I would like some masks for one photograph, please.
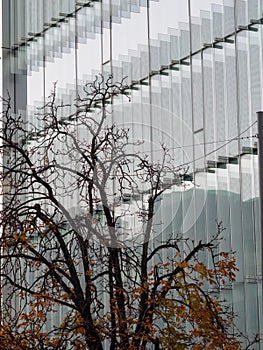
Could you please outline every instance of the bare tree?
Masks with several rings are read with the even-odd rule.
[[[234,315],[217,296],[223,283],[235,280],[235,259],[231,252],[217,252],[222,227],[219,223],[214,234],[208,242],[196,242],[191,238],[172,234],[166,238],[161,235],[152,240],[158,221],[155,216],[159,200],[166,191],[185,184],[186,167],[176,168],[167,148],[161,144],[162,156],[159,160],[139,152],[142,142],[130,142],[129,130],[113,124],[109,106],[117,95],[128,98],[128,87],[123,82],[118,82],[98,76],[95,81],[84,86],[83,94],[77,98],[74,104],[66,104],[58,99],[55,85],[47,103],[35,115],[32,122],[12,113],[10,97],[3,100],[4,108],[0,129],[2,166],[3,202],[1,212],[1,291],[2,295],[0,336],[3,340],[1,349],[124,349],[145,349],[151,346],[155,349],[220,349],[223,345],[233,349],[241,349],[241,344],[234,330]],[[136,232],[125,229],[124,221],[128,217],[137,222]],[[169,183],[164,180],[168,173]],[[201,260],[201,252],[206,256]],[[210,266],[205,265],[209,259]]]

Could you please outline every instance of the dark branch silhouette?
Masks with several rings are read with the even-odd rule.
[[[58,100],[55,84],[47,103],[37,111],[32,122],[13,114],[10,97],[3,100],[4,108],[0,124],[1,176],[3,200],[1,212],[1,321],[1,349],[88,349],[93,350],[112,349],[145,349],[152,345],[154,349],[221,349],[223,345],[229,345],[233,349],[241,349],[241,343],[234,325],[234,315],[219,298],[219,291],[225,284],[235,280],[235,259],[231,252],[218,252],[218,246],[223,228],[220,223],[208,242],[198,242],[178,234],[165,239],[161,233],[153,242],[153,236],[159,223],[156,217],[157,205],[165,192],[184,185],[186,167],[175,167],[168,149],[161,144],[162,158],[153,159],[139,152],[141,142],[130,142],[128,129],[116,127],[112,122],[110,105],[119,94],[129,99],[125,80],[116,83],[111,76],[107,79],[99,75],[93,82],[85,85],[82,93],[71,106]],[[140,228],[138,232],[128,231],[123,223],[128,216],[132,217]],[[168,185],[165,179],[167,173],[171,179]],[[95,108],[101,112],[91,112]],[[200,258],[205,255],[206,260]]]

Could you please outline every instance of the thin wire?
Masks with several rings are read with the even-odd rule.
[[[194,163],[195,162],[199,160],[203,159],[212,154],[215,153],[226,146],[232,142],[237,140],[240,139],[242,134],[243,134],[253,127],[257,122],[257,120],[256,120],[248,127],[237,136],[229,140],[225,143],[219,147],[207,153],[203,156],[198,157],[198,158],[193,160],[190,162],[185,163],[178,166],[178,167],[182,167],[187,166]],[[255,137],[257,137],[257,135],[252,136]],[[244,138],[246,138],[245,136]]]
[[[240,140],[245,139],[256,138],[258,137],[257,134],[256,135],[240,137],[236,137],[232,139],[220,140],[216,141],[212,141],[201,143],[191,144],[182,146],[178,146],[169,148],[169,150],[173,150],[178,149],[189,147],[201,146],[205,145],[214,144],[225,142],[231,142],[235,140]],[[160,152],[163,150],[159,149],[156,149],[152,151],[155,152]],[[142,153],[144,152],[140,152],[138,153]]]
[[[197,161],[203,159],[212,154],[217,152],[219,150],[231,143],[231,142],[236,141],[241,139],[258,138],[258,134],[257,134],[250,136],[240,136],[242,135],[254,126],[257,122],[257,120],[256,120],[247,128],[243,131],[237,136],[231,139],[227,140],[224,141],[226,141],[224,144],[217,148],[196,159],[193,160],[176,166],[177,168],[181,168],[189,165],[192,164]],[[210,142],[204,143],[199,143],[201,144],[183,146],[172,148],[171,149],[181,148],[199,145],[211,144],[220,142],[224,142],[223,140],[221,141]],[[135,174],[129,174],[129,176],[138,176]],[[118,176],[117,173],[115,176],[119,177]],[[145,153],[143,152],[137,152],[140,153]]]
[[[232,138],[233,139],[226,140],[226,142],[224,144],[217,148],[209,152],[204,155],[189,162],[184,163],[177,166],[179,168],[187,166],[199,160],[203,159],[212,154],[215,153],[229,144],[234,141],[240,140],[241,139],[258,138],[258,136],[257,134],[250,136],[240,136],[242,135],[254,126],[257,122],[257,120],[256,120],[248,127],[237,136]],[[187,147],[199,145],[211,144],[220,142],[224,142],[223,140],[221,141],[210,142],[204,143],[199,143],[201,144],[183,146],[172,148],[173,149]],[[128,174],[131,176],[136,176],[136,174]],[[140,152],[138,153],[142,153],[144,152]]]

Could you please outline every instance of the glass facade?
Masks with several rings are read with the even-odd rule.
[[[52,89],[52,84],[57,81],[57,95],[65,102],[72,102],[80,92],[84,82],[93,80],[96,74],[101,73],[105,76],[113,74],[115,80],[121,80],[124,76],[131,89],[131,104],[117,97],[112,108],[114,123],[130,127],[134,138],[147,140],[142,147],[142,151],[151,153],[152,159],[158,159],[158,145],[163,142],[170,149],[177,165],[187,164],[195,186],[178,193],[172,192],[165,195],[160,213],[162,220],[161,234],[172,232],[181,232],[199,239],[206,239],[214,232],[215,220],[222,221],[225,228],[222,249],[235,250],[239,269],[236,282],[224,288],[221,295],[231,299],[233,308],[237,315],[237,325],[246,334],[262,334],[262,257],[259,224],[259,203],[256,112],[263,109],[263,33],[263,0],[219,0],[212,4],[207,0],[113,0],[91,1],[57,0],[2,0],[2,92],[10,91],[16,112],[32,120],[36,107],[44,104]]]

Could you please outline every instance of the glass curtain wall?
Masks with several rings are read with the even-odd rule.
[[[223,222],[226,229],[222,249],[232,249],[236,252],[239,269],[236,282],[222,290],[222,295],[231,298],[234,311],[238,313],[238,326],[246,333],[262,333],[262,282],[258,200],[257,129],[255,112],[262,109],[263,71],[262,63],[263,21],[262,17],[263,5],[262,0],[220,0],[216,1],[178,0],[106,0],[100,1],[48,0],[3,0],[3,44],[3,92],[7,89],[11,92],[15,110],[32,119],[35,108],[45,102],[56,81],[58,97],[65,102],[73,102],[85,82],[91,81],[99,72],[106,76],[112,73],[117,81],[125,77],[131,89],[131,103],[117,98],[112,106],[114,122],[130,128],[133,138],[146,140],[141,149],[157,160],[159,156],[158,149],[160,142],[166,144],[174,158],[175,165],[188,164],[189,172],[196,186],[181,192],[167,194],[163,201],[161,235],[173,232],[204,239],[214,233],[216,220]]]

